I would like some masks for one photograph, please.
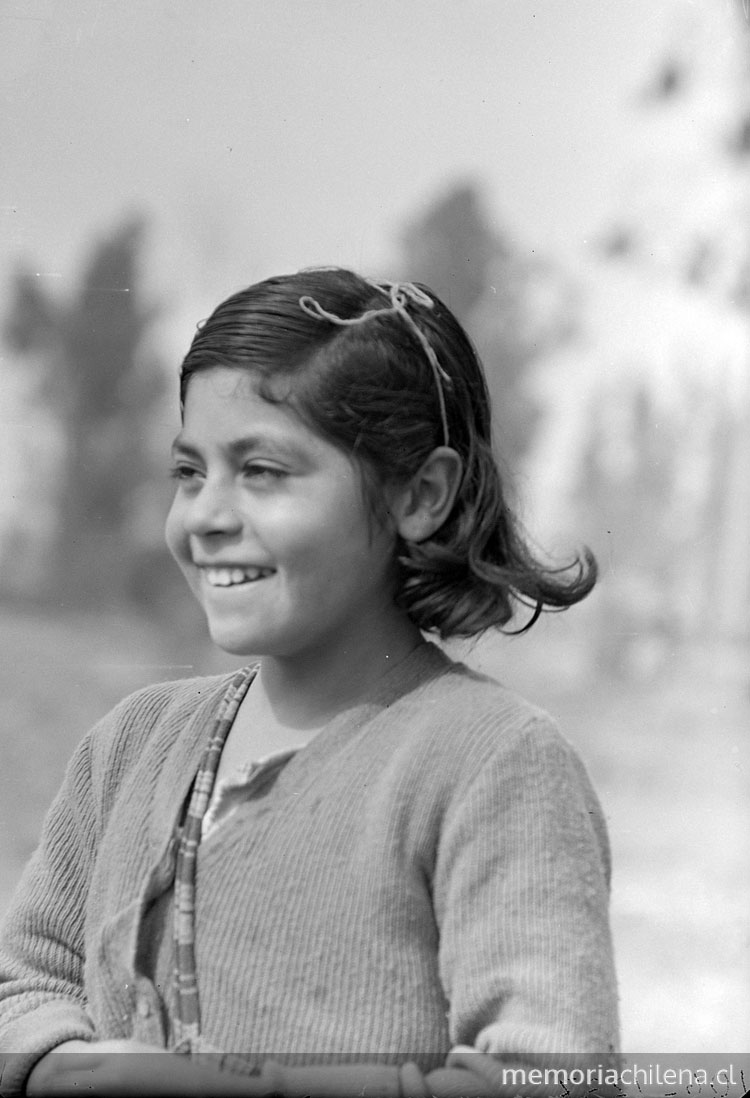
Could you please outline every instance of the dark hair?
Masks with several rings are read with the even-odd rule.
[[[462,458],[464,472],[458,495],[447,520],[431,538],[416,545],[399,540],[396,600],[420,628],[443,636],[472,636],[510,621],[518,603],[531,607],[534,615],[519,633],[531,627],[543,610],[562,610],[584,598],[594,586],[598,567],[588,548],[561,570],[537,561],[509,507],[492,450],[489,394],[481,365],[469,338],[449,309],[424,285],[416,288],[431,298],[432,308],[410,295],[406,307],[433,349],[447,378],[440,387],[432,364],[410,324],[397,314],[374,315],[356,324],[344,325],[305,310],[299,300],[310,296],[322,309],[343,320],[390,306],[383,289],[350,271],[337,268],[320,268],[265,280],[229,297],[200,325],[182,365],[179,384],[182,404],[192,375],[219,366],[249,370],[258,377],[261,396],[273,402],[287,401],[316,432],[358,460],[369,500],[377,512],[383,485],[409,480],[433,449],[444,442],[439,389],[443,389],[449,444]]]

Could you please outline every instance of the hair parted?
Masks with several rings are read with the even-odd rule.
[[[192,375],[218,366],[248,371],[257,377],[259,395],[273,403],[287,402],[312,429],[357,460],[374,513],[382,513],[382,485],[408,481],[437,446],[443,445],[446,422],[449,443],[463,461],[463,479],[448,519],[430,539],[416,544],[398,539],[396,599],[419,628],[442,636],[471,636],[508,624],[519,604],[533,609],[531,620],[518,632],[527,631],[544,610],[562,610],[586,597],[596,582],[597,562],[586,547],[566,568],[553,568],[537,560],[509,506],[492,448],[490,400],[481,363],[467,335],[449,309],[426,286],[416,285],[407,305],[411,317],[434,351],[445,383],[437,379],[422,341],[398,314],[383,308],[383,288],[342,268],[320,268],[268,279],[230,296],[200,325],[180,370],[181,405]],[[314,299],[318,312],[301,306],[299,299]],[[360,317],[371,312],[361,323],[340,323],[336,320]],[[419,295],[427,295],[431,305],[420,304]]]

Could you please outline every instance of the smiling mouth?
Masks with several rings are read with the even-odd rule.
[[[233,567],[229,568],[205,568],[202,571],[209,586],[226,588],[249,584],[265,578],[273,574],[273,569]]]

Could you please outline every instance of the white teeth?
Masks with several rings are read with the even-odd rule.
[[[227,587],[257,580],[271,574],[271,569],[250,568],[246,569],[236,567],[232,568],[205,568],[204,573],[207,581],[211,586],[220,587]]]

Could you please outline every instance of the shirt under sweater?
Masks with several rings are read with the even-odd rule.
[[[196,942],[203,1050],[218,1053],[226,1070],[268,1073],[275,1092],[297,1093],[308,1064],[369,1059],[381,1066],[383,1093],[440,1093],[436,1062],[469,1066],[489,1080],[493,1063],[537,1063],[542,1056],[613,1053],[617,1040],[616,994],[608,916],[609,852],[601,810],[581,762],[547,716],[492,680],[455,663],[427,643],[382,678],[365,701],[342,714],[246,795],[198,847]],[[5,923],[0,948],[0,1049],[9,1054],[4,1086],[18,1085],[39,1057],[66,1039],[130,1038],[170,1047],[170,911],[176,824],[229,678],[224,676],[156,685],[129,697],[99,723],[77,749]]]

